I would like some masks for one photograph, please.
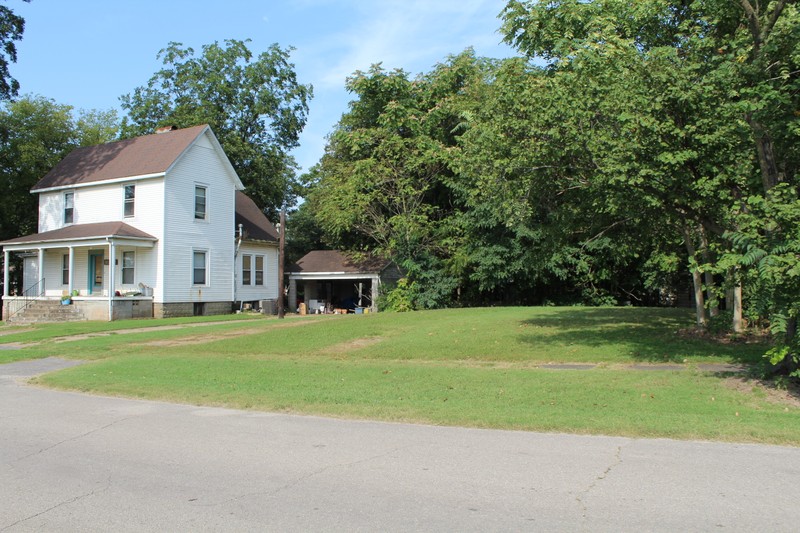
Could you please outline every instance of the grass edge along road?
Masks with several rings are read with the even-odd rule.
[[[48,341],[14,352],[14,358],[54,355],[99,361],[46,376],[38,382],[55,387],[105,394],[272,411],[379,420],[542,431],[800,445],[800,409],[793,405],[773,402],[758,386],[730,386],[731,377],[697,371],[696,363],[746,363],[758,361],[765,346],[756,344],[727,344],[679,335],[675,331],[691,326],[691,316],[686,310],[625,308],[495,308],[341,317],[270,319],[209,325],[191,330],[151,331],[134,335],[113,335],[59,343]],[[688,363],[685,370],[633,371],[627,365],[638,363],[677,363]],[[593,363],[600,367],[586,371],[559,371],[536,368],[544,363]]]

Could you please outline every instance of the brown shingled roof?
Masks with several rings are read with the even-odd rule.
[[[139,239],[157,241],[155,237],[120,221],[72,225],[50,231],[25,236],[1,242],[0,245],[53,242],[111,237]]]
[[[71,152],[33,187],[32,192],[43,189],[104,181],[119,178],[164,173],[208,126],[202,125],[194,127],[176,130],[77,149]]]
[[[391,262],[372,256],[356,259],[343,252],[335,250],[316,250],[308,253],[290,268],[290,272],[301,273],[323,272],[330,273],[381,273]]]
[[[250,240],[276,242],[280,239],[278,233],[275,227],[257,206],[252,199],[240,191],[236,191],[235,210],[235,220],[237,235],[239,224],[242,224],[245,235],[244,238]]]

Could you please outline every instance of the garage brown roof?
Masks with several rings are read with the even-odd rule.
[[[237,235],[239,224],[242,224],[245,239],[270,242],[278,242],[279,236],[275,227],[258,207],[252,199],[240,191],[236,191],[235,210],[235,219]]]
[[[155,237],[120,221],[106,222],[84,224],[79,224],[68,226],[54,230],[25,236],[1,242],[0,245],[23,244],[32,244],[111,237],[122,238],[127,238],[156,241]]]
[[[338,250],[315,250],[307,254],[291,267],[290,271],[296,273],[313,273],[317,272],[332,273],[380,273],[392,262],[373,256],[368,256],[360,258],[356,258]]]
[[[31,192],[57,187],[71,186],[133,176],[140,176],[164,173],[208,126],[202,125],[189,128],[181,129],[77,149],[71,152],[34,186]]]

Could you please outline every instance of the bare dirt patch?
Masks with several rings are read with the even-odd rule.
[[[255,327],[232,330],[227,332],[221,332],[210,334],[201,334],[174,339],[151,341],[140,344],[148,346],[171,347],[206,343],[229,338],[249,335],[253,335],[276,329],[281,329],[306,325],[316,323],[316,321],[301,321],[300,320],[275,323],[269,323],[266,328],[263,322],[260,327]]]
[[[265,332],[265,328],[247,328],[238,330],[220,333],[194,335],[190,337],[186,337],[174,339],[151,341],[139,344],[145,346],[170,347],[190,345],[202,344],[234,337],[246,336]]]
[[[790,406],[800,408],[800,384],[793,382],[789,382],[785,388],[778,387],[774,381],[755,379],[740,377],[729,377],[723,381],[725,386],[734,390],[744,393],[752,393],[753,389],[757,389],[761,391],[765,394],[765,399],[771,403]]]
[[[677,331],[678,336],[687,339],[697,339],[710,340],[724,345],[737,344],[761,344],[769,342],[770,336],[764,331],[749,331],[745,333],[736,334],[727,332],[717,333],[713,333],[705,329],[693,328],[685,328]]]
[[[258,321],[259,327],[233,330],[229,332],[195,336],[162,341],[154,341],[142,344],[158,346],[172,346],[188,344],[197,344],[243,334],[252,334],[272,329],[292,327],[315,323],[318,321],[306,320],[292,320],[283,322],[271,321]],[[219,321],[217,322],[205,322],[134,328],[57,337],[52,340],[58,343],[84,340],[92,338],[153,332],[158,331],[168,331],[199,328],[210,326],[236,323],[231,321]],[[31,347],[40,343],[25,344]]]
[[[322,353],[329,354],[336,354],[343,353],[368,347],[375,345],[383,341],[383,337],[367,337],[365,338],[360,338],[341,343],[335,344],[325,348]]]
[[[28,326],[11,326],[5,325],[7,326],[0,326],[0,337],[7,335],[11,335],[25,332],[31,330],[32,328]]]

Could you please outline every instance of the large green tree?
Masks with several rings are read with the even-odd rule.
[[[457,223],[463,203],[456,189],[457,178],[452,169],[458,134],[460,101],[474,83],[491,71],[491,63],[467,51],[436,66],[431,73],[412,78],[402,70],[387,71],[377,64],[366,72],[357,72],[348,80],[347,89],[356,96],[332,134],[308,199],[330,242],[337,246],[380,253],[397,261],[408,272],[414,307],[423,308],[447,305],[463,283],[464,273],[454,262],[462,237]]]
[[[249,41],[227,40],[222,44],[216,43],[203,46],[199,54],[179,43],[171,43],[157,55],[165,67],[153,75],[148,83],[121,97],[122,107],[127,113],[123,126],[123,135],[130,136],[147,134],[162,126],[187,127],[200,124],[209,124],[219,139],[225,151],[254,201],[272,217],[284,205],[292,203],[296,195],[296,164],[289,152],[298,145],[298,138],[306,122],[309,101],[312,96],[312,86],[298,83],[293,65],[289,61],[290,50],[274,44],[256,56],[247,47]]]
[[[10,239],[37,231],[38,217],[38,198],[29,192],[32,187],[64,157],[75,148],[108,142],[116,138],[119,126],[116,111],[76,111],[73,107],[39,96],[25,96],[15,101],[7,102],[0,109],[0,240]]]
[[[6,6],[0,6],[0,100],[5,100],[17,96],[19,89],[19,82],[11,76],[9,69],[9,63],[13,63],[17,61],[17,54],[15,42],[21,39],[24,31],[25,23],[24,19],[15,13]],[[22,0],[26,2],[30,2],[30,0]]]
[[[503,13],[505,38],[531,58],[543,58],[552,79],[568,79],[573,73],[576,86],[592,94],[598,89],[613,105],[597,117],[604,128],[615,123],[623,126],[616,137],[600,136],[613,141],[594,152],[602,170],[592,180],[612,169],[634,202],[631,206],[650,212],[648,197],[674,216],[664,220],[683,232],[698,297],[698,320],[702,322],[701,270],[727,274],[737,302],[743,281],[763,279],[745,288],[745,298],[760,300],[767,317],[779,318],[779,309],[788,309],[783,302],[798,300],[790,291],[777,295],[790,284],[775,284],[765,268],[758,269],[742,243],[773,243],[776,258],[790,248],[786,225],[772,223],[765,216],[760,239],[755,239],[752,212],[757,205],[763,213],[780,213],[784,220],[792,219],[776,202],[788,207],[794,205],[786,190],[771,196],[771,189],[785,181],[796,196],[800,96],[800,15],[796,1],[786,0],[766,2],[707,0],[692,1],[646,0],[634,3],[617,0],[565,0],[552,2],[510,1]],[[770,306],[759,298],[765,285],[773,287]],[[796,331],[796,311],[788,311],[787,332]],[[633,109],[614,93],[627,95],[638,103]],[[603,109],[603,101],[588,106],[593,113]],[[712,251],[727,259],[718,264]],[[635,68],[618,72],[626,64]],[[596,70],[584,68],[593,61]]]
[[[75,111],[73,107],[39,96],[26,96],[18,100],[6,103],[0,110],[0,207],[0,239],[8,239],[34,232],[37,228],[38,201],[35,195],[30,194],[31,188],[68,153],[78,147],[108,142],[116,138],[119,129],[115,111]]]

